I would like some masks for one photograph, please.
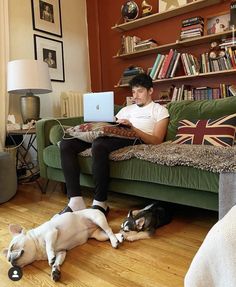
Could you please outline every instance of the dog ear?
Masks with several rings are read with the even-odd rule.
[[[129,217],[133,218],[133,213],[132,212],[134,211],[130,210],[129,211],[127,217],[128,219]]]
[[[6,258],[8,253],[8,248],[4,248],[2,251],[2,253]]]
[[[12,235],[15,236],[19,234],[23,231],[22,227],[17,224],[10,224],[9,226],[9,230]]]
[[[145,222],[145,218],[143,217],[140,218],[135,221],[136,222],[136,226],[138,230],[141,230]]]
[[[135,217],[138,215],[141,210],[132,210],[132,216]]]

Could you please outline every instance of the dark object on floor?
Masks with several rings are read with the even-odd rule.
[[[131,241],[135,240],[148,238],[155,233],[156,229],[171,222],[172,216],[169,208],[160,206],[159,203],[153,203],[140,210],[130,210],[127,217],[121,225],[121,230],[126,234],[125,239]]]

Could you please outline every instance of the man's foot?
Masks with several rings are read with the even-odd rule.
[[[63,214],[67,212],[73,212],[73,210],[67,205],[65,208],[58,213],[59,215]]]
[[[107,216],[110,210],[109,206],[107,206],[106,210],[100,206],[98,205],[92,205],[91,208],[93,209],[97,209],[101,211],[105,216]]]

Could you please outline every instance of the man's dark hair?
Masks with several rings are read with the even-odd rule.
[[[132,89],[134,87],[138,87],[140,86],[146,88],[148,90],[153,87],[153,85],[152,78],[148,75],[144,73],[141,73],[139,74],[130,80],[129,85]]]

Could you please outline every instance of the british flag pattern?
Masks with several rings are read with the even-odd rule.
[[[210,119],[192,120],[184,119],[179,121],[178,130],[175,138],[173,143],[180,144],[187,144],[208,145],[221,146],[225,147],[233,145],[235,140],[236,122],[236,113],[231,115],[225,116],[218,119]]]

